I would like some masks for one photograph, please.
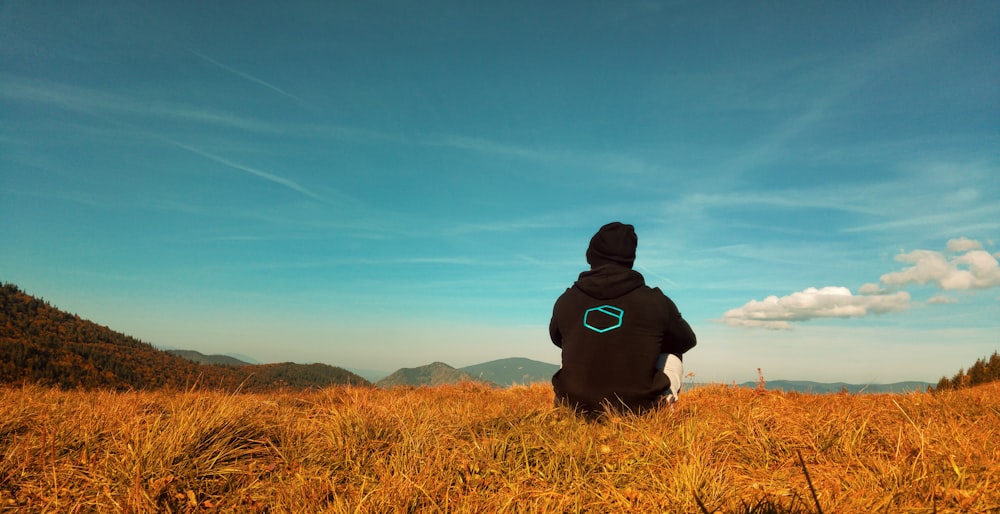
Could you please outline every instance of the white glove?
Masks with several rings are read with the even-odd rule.
[[[660,354],[658,361],[658,366],[662,365],[662,371],[668,378],[670,382],[670,395],[667,400],[671,403],[676,402],[682,385],[683,368],[683,364],[681,360],[677,355],[671,354]]]

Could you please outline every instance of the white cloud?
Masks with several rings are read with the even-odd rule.
[[[872,295],[885,294],[887,291],[882,288],[879,284],[871,283],[868,283],[861,285],[858,291],[860,294],[867,295]]]
[[[894,260],[911,265],[902,270],[881,275],[880,283],[866,283],[860,286],[857,296],[845,287],[830,286],[821,288],[810,288],[782,297],[771,295],[762,300],[752,300],[741,307],[727,311],[718,322],[734,326],[787,330],[792,328],[792,323],[820,318],[854,318],[902,311],[910,306],[910,294],[899,289],[911,284],[934,284],[944,291],[993,288],[1000,286],[1000,264],[997,259],[1000,255],[987,253],[979,241],[961,237],[947,241],[946,251],[916,250],[898,255]],[[927,305],[957,303],[957,299],[944,295],[936,295],[926,301]]]
[[[760,301],[752,300],[741,307],[727,311],[719,321],[728,325],[774,329],[791,329],[791,322],[803,321],[820,318],[851,318],[862,317],[872,314],[883,314],[905,310],[910,305],[910,294],[905,292],[881,295],[854,295],[847,287],[830,286],[817,289],[811,287],[784,297],[770,296]]]
[[[982,245],[977,241],[963,238],[949,240],[946,248],[951,252],[966,252],[953,258],[943,252],[924,250],[917,250],[895,256],[897,261],[913,265],[903,270],[884,274],[881,278],[881,283],[892,286],[903,286],[914,283],[924,285],[933,283],[944,290],[956,290],[983,289],[1000,286],[1000,264],[995,256],[982,249]]]
[[[946,246],[947,250],[951,252],[963,252],[973,250],[980,250],[983,248],[979,241],[969,239],[965,237],[960,237],[960,238],[949,240]]]
[[[949,265],[944,255],[939,252],[924,250],[915,250],[908,253],[897,255],[895,260],[904,263],[911,263],[915,265],[900,271],[883,274],[880,279],[883,284],[892,285],[903,285],[911,283],[925,284],[946,277],[956,269]]]
[[[1000,262],[992,255],[985,251],[979,250],[969,252],[953,260],[956,265],[960,266],[964,265],[968,267],[968,271],[960,270],[962,279],[966,279],[970,288],[986,288],[1000,286]]]

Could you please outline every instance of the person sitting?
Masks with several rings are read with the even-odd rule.
[[[562,350],[561,369],[551,378],[557,404],[569,406],[590,417],[595,417],[608,409],[641,413],[663,402],[672,403],[678,399],[683,371],[682,355],[696,345],[696,335],[671,299],[659,289],[647,286],[643,275],[633,269],[638,241],[633,225],[614,222],[603,226],[591,239],[585,256],[592,269],[580,273],[577,281],[555,301],[549,329],[551,341]]]

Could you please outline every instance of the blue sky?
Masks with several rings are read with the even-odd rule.
[[[159,346],[248,355],[262,361],[323,362],[346,367],[392,371],[440,360],[458,367],[515,355],[559,363],[546,331],[552,303],[585,267],[585,247],[598,226],[616,220],[634,224],[640,239],[636,268],[675,300],[700,337],[684,362],[697,381],[752,381],[760,367],[767,378],[860,382],[935,381],[1000,348],[1000,4],[993,2],[489,2],[85,2],[4,1],[0,11],[0,278],[58,306]]]

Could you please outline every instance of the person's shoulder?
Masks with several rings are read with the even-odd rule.
[[[668,298],[666,294],[658,287],[652,287],[648,286],[643,286],[647,294],[664,298]]]

